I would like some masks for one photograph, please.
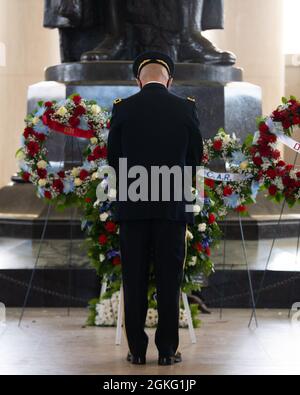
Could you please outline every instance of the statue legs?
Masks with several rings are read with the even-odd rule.
[[[103,40],[94,50],[87,52],[82,55],[81,60],[86,61],[116,60],[124,58],[124,52],[126,52],[125,34],[125,30],[124,15],[123,9],[125,1],[113,0],[109,0],[107,3],[107,13],[106,17],[107,25],[107,33]]]
[[[233,65],[236,61],[236,57],[233,53],[221,51],[217,48],[201,34],[201,21],[202,17],[204,0],[180,0],[179,2],[181,7],[182,21],[183,24],[181,36],[181,43],[179,51],[179,62],[191,62],[208,64],[229,65]]]

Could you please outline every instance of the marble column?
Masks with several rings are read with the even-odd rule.
[[[0,187],[8,183],[11,176],[17,169],[14,154],[20,144],[20,137],[24,125],[23,120],[26,114],[27,96],[27,90],[29,85],[44,79],[44,67],[59,63],[58,35],[56,31],[47,30],[42,27],[43,7],[43,0],[0,0],[0,45],[1,53],[5,52],[6,58],[5,64],[0,66],[0,158],[1,162],[0,171]]]
[[[238,60],[237,65],[243,68],[245,72],[244,77],[245,81],[253,83],[262,87],[263,91],[263,108],[264,114],[269,114],[279,103],[284,94],[285,74],[283,47],[283,29],[284,25],[283,10],[283,0],[225,0],[225,31],[213,31],[206,34],[211,38],[222,48],[232,50],[237,56]]]

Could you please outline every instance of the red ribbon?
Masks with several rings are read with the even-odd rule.
[[[47,119],[47,125],[48,127],[56,132],[64,134],[69,136],[88,139],[95,137],[95,135],[94,131],[90,130],[85,130],[68,126],[63,125],[56,121],[50,120],[52,119]],[[46,122],[43,119],[44,123]]]

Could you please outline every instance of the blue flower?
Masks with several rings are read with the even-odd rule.
[[[38,107],[40,108],[35,112],[34,116],[35,114],[35,117],[40,117],[45,113],[46,109],[43,105],[42,107]]]
[[[239,206],[239,195],[235,193],[232,194],[232,195],[228,197],[224,197],[224,202],[225,206],[229,207],[230,208],[235,208]]]
[[[260,186],[259,182],[256,181],[252,181],[251,188],[251,197],[254,201],[256,199],[258,192],[260,188]]]
[[[64,193],[67,194],[68,194],[73,192],[75,188],[74,182],[70,180],[65,180],[63,181],[64,185]]]
[[[117,256],[120,256],[120,251],[119,251],[112,250],[107,253],[107,258],[110,259],[111,259]]]
[[[88,124],[88,122],[84,117],[80,117],[80,121],[79,128],[80,128],[84,130],[89,130],[90,128]]]
[[[109,211],[111,207],[111,203],[109,202],[102,202],[104,203],[100,206],[99,210],[101,214]]]
[[[233,164],[231,165],[239,166],[241,166],[239,165],[247,160],[247,159],[243,152],[239,151],[236,151],[232,153],[232,157],[230,161]]]
[[[41,187],[38,187],[37,191],[38,197],[43,198],[44,198],[44,195],[45,189]]]
[[[49,132],[49,130],[47,126],[42,123],[44,122],[40,121],[33,127],[33,128],[35,132],[41,133],[47,135]]]

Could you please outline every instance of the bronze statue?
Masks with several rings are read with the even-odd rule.
[[[223,29],[224,0],[45,0],[45,10],[44,27],[57,27],[60,31],[62,62],[77,61],[81,59],[85,61],[106,60],[131,60],[139,53],[146,50],[158,50],[169,54],[175,61],[225,65],[233,65],[237,59],[234,54],[217,49],[211,42],[202,36],[202,31],[210,29]]]

